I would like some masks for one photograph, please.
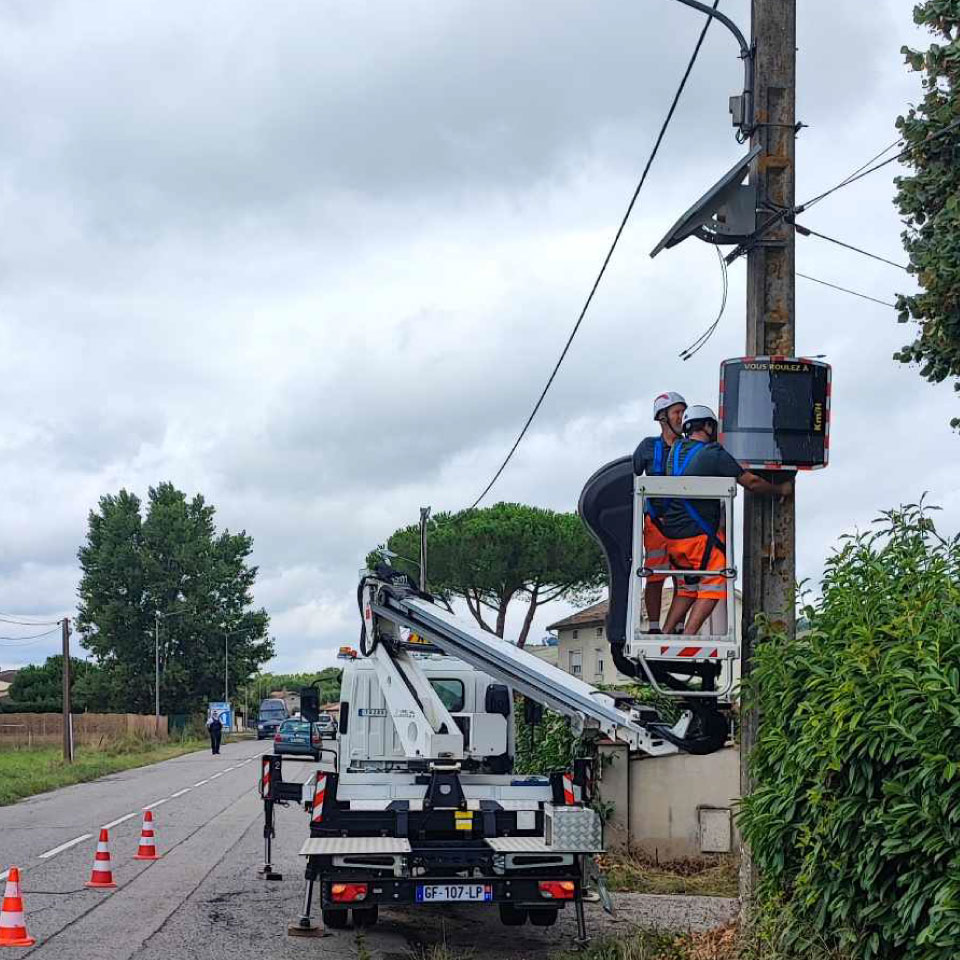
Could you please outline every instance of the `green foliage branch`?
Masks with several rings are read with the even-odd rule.
[[[869,531],[845,539],[826,565],[821,598],[803,611],[810,630],[792,640],[766,629],[744,696],[759,707],[763,719],[752,760],[756,791],[744,800],[739,822],[760,870],[759,900],[768,932],[775,926],[778,956],[812,957],[841,955],[869,960],[953,960],[960,955],[960,538],[940,538],[923,503],[884,513]]]
[[[911,175],[898,177],[896,203],[907,227],[901,236],[909,259],[909,269],[923,289],[915,295],[901,295],[897,298],[898,322],[916,321],[921,327],[915,340],[893,355],[900,362],[920,364],[920,375],[933,383],[960,376],[960,125],[947,129],[960,121],[960,0],[927,0],[914,6],[913,19],[939,38],[924,51],[904,46],[902,52],[910,69],[922,73],[923,99],[896,122],[905,142],[905,162],[914,169]],[[951,425],[960,428],[960,418],[953,418]],[[953,387],[960,392],[960,380]]]
[[[528,603],[517,641],[523,647],[539,606],[561,598],[579,605],[595,600],[606,581],[606,573],[599,549],[575,513],[563,513],[518,503],[498,503],[490,507],[435,515],[428,523],[428,589],[449,606],[456,598],[463,601],[478,624],[485,630],[504,637],[508,608],[515,598]],[[415,524],[396,530],[387,541],[386,547],[398,556],[390,562],[417,581],[420,543],[419,525]],[[375,550],[366,559],[372,568],[381,558]]]

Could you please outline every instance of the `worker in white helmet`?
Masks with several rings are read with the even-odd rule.
[[[671,498],[661,520],[669,562],[678,569],[717,571],[715,576],[682,578],[664,622],[664,633],[682,632],[677,628],[683,623],[683,634],[697,634],[720,599],[725,597],[725,548],[721,526],[723,509],[720,500]],[[786,497],[793,489],[793,480],[773,484],[745,469],[716,441],[718,426],[717,418],[709,406],[693,405],[686,409],[682,421],[683,437],[672,446],[666,469],[667,476],[688,476],[732,477],[752,494]]]
[[[677,392],[666,392],[658,395],[653,402],[653,418],[660,426],[660,435],[644,438],[636,449],[633,459],[635,473],[651,476],[665,476],[669,453],[675,441],[681,438],[682,419],[687,406],[683,397]],[[666,538],[661,528],[661,517],[665,504],[657,498],[646,500],[643,533],[645,566],[662,569],[668,566]],[[661,633],[660,620],[663,585],[667,574],[653,574],[646,578],[645,605],[649,623],[648,632]]]

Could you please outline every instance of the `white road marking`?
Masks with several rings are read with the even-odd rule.
[[[154,802],[151,804],[143,807],[142,810],[146,811],[151,810],[156,807],[167,802],[171,797],[167,797]]]
[[[209,778],[200,781],[194,784],[194,787],[198,787],[205,784],[209,782]]]
[[[214,775],[209,778],[211,780],[216,779],[222,776],[225,771],[222,771]]]
[[[92,834],[84,834],[43,853],[39,854],[39,859],[44,859],[49,858],[74,846],[79,843],[92,837]]]
[[[138,815],[136,810],[109,823],[103,825],[104,829],[110,829]]]
[[[169,799],[173,799],[183,795],[193,789],[188,787],[181,790],[172,794]]]

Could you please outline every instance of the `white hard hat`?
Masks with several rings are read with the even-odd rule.
[[[672,406],[678,404],[682,404],[686,407],[686,402],[682,395],[673,391],[660,394],[653,400],[653,419],[657,420],[660,413]]]
[[[717,417],[711,409],[704,405],[697,405],[695,404],[687,408],[684,414],[682,425],[685,429],[688,424],[695,421],[708,420],[712,420],[718,422]]]

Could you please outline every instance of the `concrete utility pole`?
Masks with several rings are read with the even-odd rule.
[[[70,639],[70,623],[69,618],[64,618],[61,623],[62,629],[62,655],[63,661],[62,686],[63,758],[66,763],[73,763],[73,746],[70,691],[71,687],[69,637]]]
[[[792,207],[795,201],[795,144],[796,0],[752,0],[752,41],[755,51],[755,125],[750,144],[764,147],[751,173],[751,182],[757,184],[758,224],[763,224],[775,208]],[[792,497],[785,503],[776,498],[755,497],[745,494],[744,520],[742,673],[746,676],[751,669],[754,643],[753,623],[756,615],[762,612],[792,635],[795,629],[794,597],[796,578],[795,543],[795,504]],[[795,354],[795,241],[793,226],[780,221],[748,255],[747,280],[746,356]],[[741,795],[750,794],[749,755],[756,739],[759,717],[755,710],[747,710],[741,718]],[[754,891],[756,875],[750,851],[744,847],[740,881],[742,903],[747,907]]]
[[[420,570],[419,585],[421,591],[425,592],[427,588],[427,523],[431,513],[431,507],[420,507],[420,562],[419,566]]]

